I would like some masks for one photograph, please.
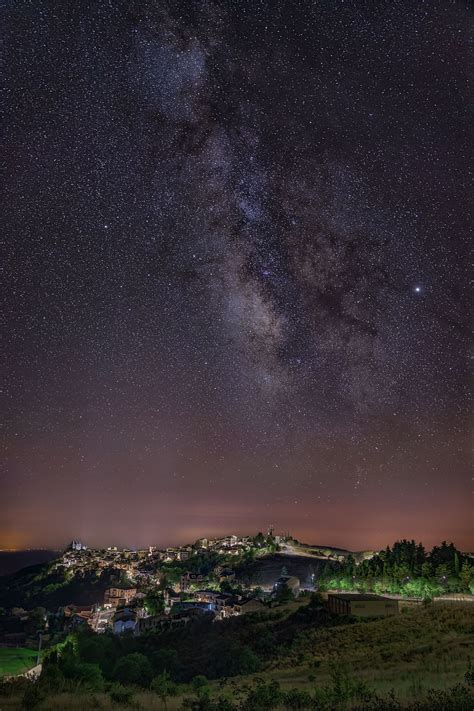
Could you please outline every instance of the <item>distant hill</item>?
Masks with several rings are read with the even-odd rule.
[[[26,567],[51,561],[58,556],[58,552],[50,550],[40,549],[31,549],[33,550],[13,551],[0,551],[0,576],[10,575]]]

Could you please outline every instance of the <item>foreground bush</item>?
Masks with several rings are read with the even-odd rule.
[[[115,683],[111,688],[109,693],[111,701],[116,704],[128,705],[132,703],[134,695],[132,689],[122,686],[121,684]]]
[[[153,670],[147,657],[143,654],[136,652],[124,656],[119,659],[115,666],[113,674],[114,679],[119,682],[125,684],[131,684],[147,688],[150,684],[153,677]]]

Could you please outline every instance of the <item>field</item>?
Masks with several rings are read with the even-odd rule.
[[[285,690],[294,687],[310,691],[318,686],[329,683],[335,667],[346,670],[350,675],[365,682],[377,692],[384,693],[394,689],[401,698],[415,699],[427,688],[446,689],[461,681],[474,655],[474,603],[452,607],[433,606],[409,609],[398,617],[306,632],[295,643],[295,662],[289,666],[288,660],[279,661],[260,675],[267,679],[277,679]],[[236,685],[251,681],[240,677]]]
[[[432,606],[409,609],[398,617],[320,629],[307,629],[295,639],[291,652],[286,656],[268,663],[260,673],[209,682],[214,695],[223,695],[232,700],[242,699],[260,681],[277,680],[284,692],[294,688],[311,692],[315,689],[333,685],[336,673],[347,674],[351,679],[365,682],[370,689],[384,696],[393,689],[400,700],[405,703],[422,699],[427,689],[446,690],[461,682],[474,654],[474,604],[456,606]],[[111,703],[109,696],[102,693],[88,694],[53,693],[40,706],[45,711],[77,711],[91,708],[118,709],[123,707]],[[162,710],[164,706],[157,696],[149,692],[136,690],[133,705],[143,710]],[[177,711],[181,708],[184,697],[193,695],[189,685],[181,685],[178,696],[167,700],[167,711]],[[20,697],[2,698],[1,711],[20,709]],[[22,650],[0,650],[12,654]],[[287,607],[289,612],[295,603]],[[351,709],[350,703],[343,708]]]
[[[34,650],[22,648],[0,648],[0,676],[16,675],[27,671],[31,668],[36,665],[37,656],[37,652]]]

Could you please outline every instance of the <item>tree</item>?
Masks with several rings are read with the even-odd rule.
[[[347,557],[345,567],[347,574],[350,576],[354,575],[355,571],[355,559],[352,553],[350,553]]]
[[[470,592],[470,585],[472,578],[472,572],[473,570],[467,559],[463,564],[459,575],[461,591],[466,592]]]
[[[202,696],[209,695],[210,689],[207,677],[203,675],[198,675],[193,678],[191,683],[194,691],[198,697]]]
[[[156,615],[163,612],[165,606],[163,594],[159,592],[155,591],[149,591],[144,599],[144,606],[150,615]]]
[[[46,612],[45,608],[41,607],[37,607],[29,612],[26,627],[29,633],[29,634],[33,635],[39,630],[43,629],[45,622]]]
[[[255,654],[251,648],[234,641],[222,640],[216,647],[209,665],[209,673],[211,677],[219,678],[225,676],[232,676],[255,673],[260,669],[261,663],[260,658]]]
[[[153,679],[151,683],[151,690],[158,695],[162,702],[166,711],[167,711],[167,700],[170,696],[174,696],[176,693],[176,686],[166,671],[164,671]]]
[[[161,648],[157,650],[153,650],[150,655],[150,660],[154,669],[159,673],[166,671],[167,672],[174,677],[179,669],[180,665],[177,651],[174,649]]]
[[[460,560],[459,555],[457,551],[454,551],[454,574],[459,577],[460,569]]]
[[[103,673],[106,677],[110,677],[113,671],[117,658],[117,650],[115,641],[110,635],[95,635],[91,636],[82,634],[78,636],[78,649],[81,660],[99,665]]]
[[[113,674],[114,679],[124,684],[133,684],[144,687],[149,687],[153,675],[153,671],[150,663],[147,657],[143,654],[136,652],[121,657],[116,663]]]
[[[104,684],[104,682],[101,670],[98,664],[83,662],[76,665],[74,677],[77,682],[86,689],[90,691],[102,691]]]
[[[294,595],[291,589],[286,585],[282,585],[277,589],[276,599],[281,603],[285,603],[294,600]]]
[[[426,561],[422,564],[421,569],[421,573],[423,577],[427,578],[431,577],[432,573],[432,568],[431,564],[427,561]]]
[[[435,572],[437,577],[442,579],[446,579],[449,573],[449,567],[446,563],[442,563],[436,567],[436,571]]]
[[[42,688],[56,692],[61,691],[65,682],[65,678],[58,666],[54,663],[44,664],[40,679]]]

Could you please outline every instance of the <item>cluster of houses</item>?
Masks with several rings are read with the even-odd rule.
[[[64,629],[69,632],[83,624],[88,624],[95,632],[113,631],[116,635],[128,632],[138,635],[187,622],[204,614],[211,615],[216,622],[232,617],[266,610],[268,600],[276,596],[283,588],[287,588],[296,597],[299,593],[299,579],[293,576],[281,576],[276,582],[266,601],[255,595],[240,595],[207,588],[202,585],[206,582],[204,575],[188,572],[181,577],[179,589],[166,588],[163,595],[164,603],[164,611],[156,615],[149,615],[144,604],[145,594],[136,587],[111,587],[105,590],[103,605],[82,606],[68,605],[60,610],[64,623]],[[220,580],[234,579],[235,572],[227,568],[219,568]]]
[[[55,564],[58,569],[73,570],[75,574],[84,575],[97,570],[112,569],[123,572],[131,579],[142,584],[159,582],[160,577],[159,566],[161,562],[186,561],[196,554],[215,553],[227,556],[239,556],[252,548],[252,538],[248,536],[242,537],[232,535],[221,538],[212,539],[204,538],[198,539],[194,544],[167,548],[163,550],[153,546],[140,550],[119,549],[115,545],[104,549],[92,549],[78,540],[73,540]]]
[[[86,607],[68,606],[62,609],[65,629],[73,629],[76,625],[88,624],[98,633],[110,630],[117,634],[128,632],[139,635],[173,625],[185,623],[198,616],[205,614],[212,615],[214,620],[221,620],[238,615],[265,610],[267,602],[256,596],[238,595],[208,588],[209,579],[198,572],[184,571],[175,588],[167,588],[164,592],[164,610],[162,614],[149,615],[144,604],[145,593],[140,590],[153,588],[161,581],[160,562],[185,561],[198,553],[212,552],[227,556],[241,555],[256,543],[253,538],[232,535],[221,538],[201,538],[192,545],[181,546],[161,550],[152,546],[144,550],[121,550],[116,547],[110,547],[105,550],[92,550],[79,541],[73,541],[56,565],[81,570],[112,568],[124,573],[129,584],[117,583],[116,587],[110,586],[105,592],[103,604]],[[341,593],[328,595],[327,606],[330,612],[337,614],[349,614],[357,616],[374,616],[398,614],[398,603],[394,600],[374,595],[350,595]],[[283,575],[275,583],[274,588],[266,597],[273,598],[286,588],[296,598],[300,592],[300,582],[295,576]],[[235,579],[235,571],[224,565],[218,565],[213,572],[214,581],[232,583]],[[277,544],[286,540],[273,536],[273,529],[269,533]]]
[[[117,571],[142,584],[159,582],[160,576],[157,565],[164,555],[151,553],[150,549],[134,551],[112,547],[105,549],[91,549],[78,541],[73,541],[53,565],[59,570],[63,569],[71,571],[76,575],[84,576],[88,574],[107,569]]]
[[[211,615],[214,621],[218,621],[245,614],[266,611],[268,607],[268,603],[286,587],[296,598],[301,590],[298,578],[286,575],[279,578],[275,583],[272,591],[265,601],[259,597],[232,594],[204,588],[195,589],[190,598],[183,600],[183,595],[172,588],[167,588],[164,592],[165,609],[161,614],[148,615],[142,601],[145,595],[134,588],[109,588],[105,592],[103,605],[81,606],[70,605],[61,609],[65,624],[65,630],[70,631],[83,624],[87,624],[97,633],[111,631],[115,634],[131,633],[137,636],[186,623],[205,614]],[[328,593],[326,606],[330,613],[364,617],[378,617],[399,615],[399,604],[397,600],[373,594]],[[193,583],[199,582],[193,574],[188,574]]]
[[[196,541],[194,545],[190,545],[178,547],[168,548],[163,552],[159,552],[163,555],[162,560],[169,561],[177,560],[184,561],[188,559],[197,552],[202,552],[207,551],[229,556],[239,556],[252,547],[252,538],[248,536],[241,537],[234,535],[230,535],[225,537],[212,539],[210,538],[201,538]]]

